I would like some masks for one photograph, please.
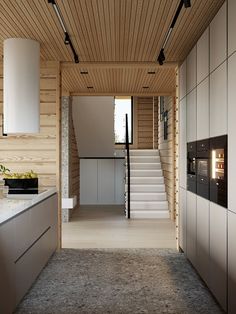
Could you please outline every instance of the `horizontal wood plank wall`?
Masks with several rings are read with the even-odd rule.
[[[156,149],[158,148],[158,97],[153,97],[153,104],[154,108],[153,123],[154,123],[153,134],[154,139],[153,144],[153,148]]]
[[[69,134],[70,134],[69,151],[70,156],[69,157],[69,164],[70,162],[69,170],[70,176],[69,174],[70,197],[77,196],[77,206],[75,207],[79,207],[80,195],[80,163],[79,156],[75,134],[73,121],[72,116],[72,110],[70,110],[69,125],[70,129]]]
[[[137,97],[136,103],[137,119],[136,117],[137,129],[137,148],[142,149],[152,149],[153,147],[153,137],[154,133],[153,120],[153,97]],[[155,110],[157,113],[157,108]]]
[[[40,133],[36,134],[2,136],[3,93],[3,73],[2,64],[0,67],[0,163],[3,164],[11,170],[11,172],[23,172],[32,170],[38,173],[39,177],[39,185],[42,187],[50,187],[55,186],[59,187],[59,182],[60,178],[59,169],[58,144],[60,140],[59,137],[59,129],[60,117],[58,117],[59,112],[60,94],[59,92],[60,88],[60,79],[59,64],[56,62],[41,62],[40,79]]]
[[[166,96],[164,99],[164,110],[168,112],[168,139],[164,141],[164,122],[160,120],[160,116],[158,117],[159,121],[159,128],[158,141],[162,165],[163,172],[165,183],[170,213],[172,219],[175,219],[175,183],[174,176],[175,178],[174,165],[174,154],[175,144],[174,125],[175,127],[174,121],[175,117],[174,108],[174,97],[170,96]]]

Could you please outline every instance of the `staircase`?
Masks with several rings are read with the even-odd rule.
[[[165,190],[164,179],[161,167],[159,152],[158,150],[151,150],[147,149],[143,150],[140,149],[136,150],[130,150],[130,219],[140,218],[144,219],[153,218],[169,218],[169,214],[167,198]],[[127,200],[128,196],[127,189],[127,184],[126,184],[126,217],[127,215]],[[126,171],[126,177],[127,175],[127,169]],[[127,183],[127,178],[126,179],[126,183]]]

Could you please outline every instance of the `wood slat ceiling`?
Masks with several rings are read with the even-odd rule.
[[[65,23],[81,62],[155,62],[164,40],[166,34],[178,6],[180,0],[56,0],[62,13]],[[12,37],[19,37],[32,38],[39,41],[41,45],[41,60],[55,60],[63,62],[73,61],[73,56],[69,47],[65,45],[63,32],[52,7],[47,0],[1,0],[0,19],[0,53],[3,54],[3,40]],[[147,93],[172,93],[175,88],[175,76],[174,69],[165,68],[156,70],[156,75],[147,76],[147,69],[127,68],[122,69],[110,68],[94,68],[90,67],[88,75],[81,75],[78,67],[65,68],[62,73],[62,80],[63,88],[75,93],[83,93],[88,92],[87,86],[94,86],[88,93],[134,93],[138,94]],[[188,9],[182,9],[181,13],[165,50],[166,60],[179,62],[185,58],[225,0],[192,0],[192,7]],[[150,86],[144,91],[143,86]]]

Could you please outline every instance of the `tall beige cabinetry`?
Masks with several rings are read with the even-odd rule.
[[[236,313],[236,303],[235,299],[236,287],[236,208],[236,195],[235,191],[236,181],[236,165],[235,161],[236,153],[235,143],[236,129],[235,119],[236,115],[235,101],[236,97],[236,38],[235,34],[236,26],[236,0],[227,0],[222,6],[184,62],[180,67],[179,76],[180,100],[179,127],[180,159],[186,157],[186,143],[223,135],[228,135],[228,208],[222,207],[187,190],[186,183],[186,165],[182,159],[179,164],[179,194],[180,222],[179,227],[180,245],[186,255],[210,289],[224,310],[228,310],[229,313]],[[186,112],[186,121],[183,120]]]
[[[236,312],[236,296],[235,298],[236,290],[236,234],[236,195],[235,191],[236,183],[236,165],[235,161],[236,151],[235,139],[236,133],[236,125],[235,121],[236,113],[236,107],[235,103],[236,95],[236,39],[235,33],[236,27],[236,0],[228,0],[228,71],[228,170],[229,168],[228,175],[228,230],[228,313],[232,314]]]

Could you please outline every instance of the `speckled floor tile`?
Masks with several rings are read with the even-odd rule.
[[[18,307],[15,313],[20,314],[121,314],[136,314],[143,313],[154,314],[158,313],[179,314],[214,314],[223,313],[209,292],[183,254],[179,253],[173,249],[95,249],[83,250],[63,249],[60,253],[56,253],[44,269],[34,285]]]

